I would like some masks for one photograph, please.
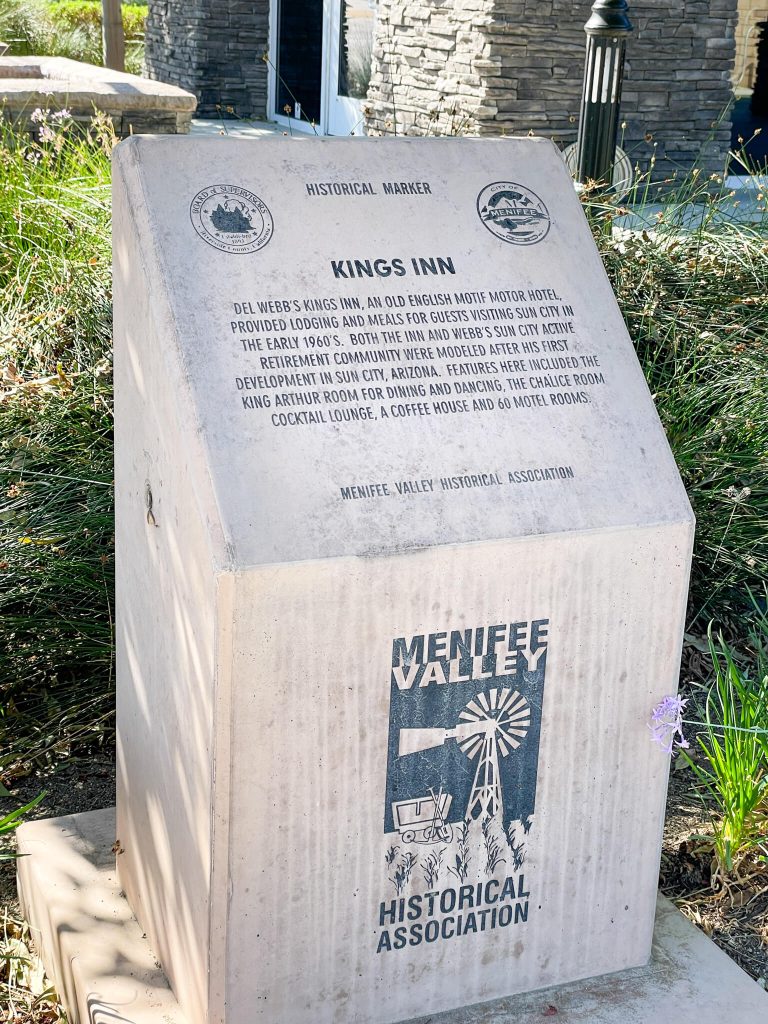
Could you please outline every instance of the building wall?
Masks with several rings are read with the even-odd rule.
[[[736,57],[733,78],[733,86],[750,89],[754,87],[757,58],[757,43],[760,33],[756,27],[759,23],[768,21],[768,0],[738,0],[738,21],[736,29]]]
[[[537,0],[381,0],[373,71],[366,109],[368,134],[470,134],[484,136],[533,133],[547,135],[564,144],[576,139],[585,52],[584,24],[589,14],[589,2]],[[631,3],[630,16],[636,28],[629,40],[622,109],[624,148],[645,168],[655,153],[657,178],[697,162],[708,172],[722,169],[730,140],[730,123],[724,113],[730,101],[737,0],[681,0],[672,7],[664,0]]]
[[[263,58],[268,49],[269,29],[269,0],[149,0],[149,10],[145,34],[147,74],[151,78],[180,86],[198,95],[198,115],[209,116],[218,114],[265,118],[267,102],[267,65]]]

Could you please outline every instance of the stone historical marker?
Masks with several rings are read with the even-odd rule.
[[[555,148],[542,140],[186,141],[134,138],[117,148],[115,171],[115,282],[119,600],[119,868],[122,885],[192,1024],[382,1024],[642,964],[649,960],[668,764],[648,739],[651,707],[676,687],[693,529],[692,513],[638,363],[569,177]]]

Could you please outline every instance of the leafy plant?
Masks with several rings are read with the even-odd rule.
[[[102,3],[95,3],[90,0],[57,0],[48,6],[49,15],[58,36],[71,36],[82,41],[77,55],[71,52],[63,55],[98,65],[102,64]],[[148,9],[146,5],[132,4],[122,4],[121,9],[125,42],[125,54],[126,70],[136,74],[142,74],[144,55],[144,30]]]
[[[22,824],[25,816],[41,802],[46,794],[43,792],[23,806],[12,811],[0,817],[0,840],[6,837],[16,830],[20,824]],[[15,859],[16,855],[14,851],[0,850],[0,861]],[[0,795],[8,795],[6,791]]]
[[[103,11],[101,3],[93,0],[54,0],[48,7],[50,15],[56,25],[68,28],[86,28],[101,36]],[[142,37],[149,8],[146,4],[136,4],[122,3],[121,10],[124,33],[127,41]]]
[[[696,737],[700,757],[696,760],[684,749],[681,755],[694,773],[701,789],[710,797],[716,812],[712,817],[715,851],[720,874],[731,874],[738,871],[740,860],[757,848],[768,856],[768,661],[765,642],[768,638],[765,616],[760,616],[756,636],[756,673],[751,677],[737,664],[732,651],[720,635],[716,642],[709,629],[708,644],[714,668],[714,681],[706,696],[703,729]]]

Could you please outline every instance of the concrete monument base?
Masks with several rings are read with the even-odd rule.
[[[74,1024],[188,1024],[118,885],[114,863],[121,850],[115,839],[115,809],[109,809],[25,824],[18,832],[20,898],[47,969]],[[546,1015],[566,1024],[669,1024],[684,1019],[695,1019],[698,1024],[719,1024],[725,1018],[744,1024],[763,1024],[768,1017],[768,995],[726,955],[663,897],[658,898],[652,959],[647,966],[421,1018],[422,1024],[536,1024]]]

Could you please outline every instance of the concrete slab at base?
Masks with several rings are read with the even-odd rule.
[[[18,880],[21,905],[48,972],[73,1024],[186,1024],[176,1000],[119,887],[115,867],[115,808],[28,823],[18,830]]]
[[[21,900],[49,972],[74,1024],[186,1024],[173,995],[117,884],[114,860],[115,810],[111,809],[29,823],[19,829],[19,884]],[[659,896],[651,964],[647,966],[419,1019],[419,1024],[537,1024],[547,1012],[563,1024],[672,1024],[682,1019],[695,1019],[698,1024],[719,1024],[725,1018],[744,1024],[764,1024],[768,1017],[768,994],[669,903]]]

